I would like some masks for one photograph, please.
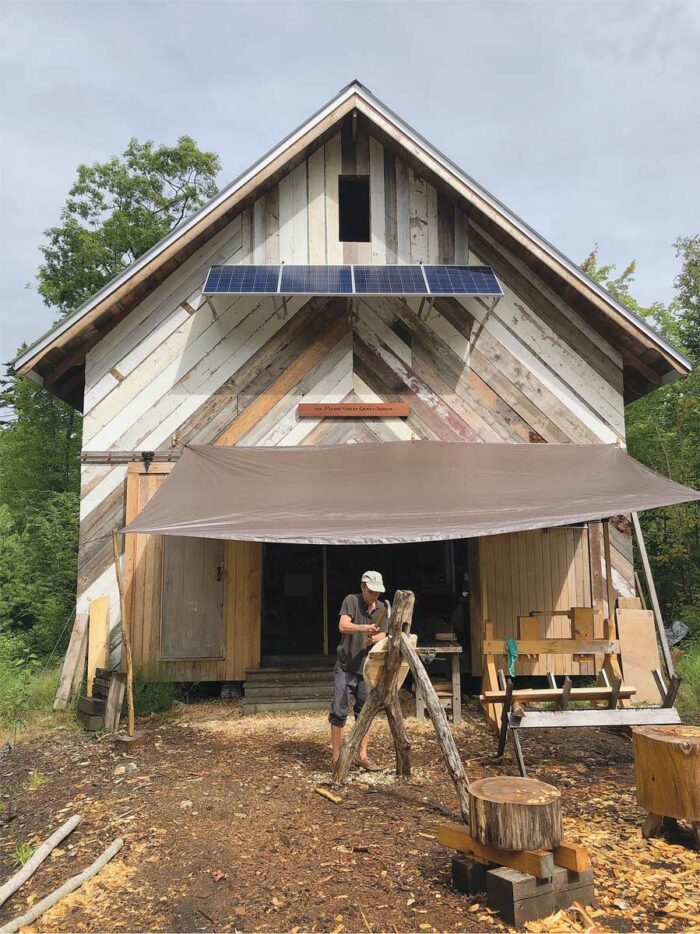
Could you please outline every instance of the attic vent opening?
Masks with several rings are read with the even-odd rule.
[[[339,241],[344,242],[370,242],[370,197],[369,176],[339,176]]]

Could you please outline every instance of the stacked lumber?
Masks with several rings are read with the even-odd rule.
[[[119,723],[126,685],[125,675],[105,668],[97,667],[92,683],[92,696],[83,695],[79,698],[76,715],[78,720],[86,730],[93,731],[105,730],[109,732],[116,732]]]

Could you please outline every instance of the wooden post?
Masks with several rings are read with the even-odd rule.
[[[397,590],[388,633],[389,646],[386,655],[383,668],[379,674],[376,685],[370,694],[353,728],[344,740],[340,755],[333,769],[333,780],[340,783],[345,782],[359,745],[369,728],[373,719],[381,710],[385,708],[395,747],[397,775],[406,776],[410,775],[410,743],[406,732],[398,696],[397,678],[401,664],[401,633],[410,631],[415,596],[411,591]]]
[[[641,527],[637,513],[631,513],[634,530],[644,570],[648,590],[655,618],[659,640],[669,679],[676,673],[667,639],[653,578]]]
[[[323,610],[323,652],[324,656],[329,656],[329,630],[328,607],[328,591],[327,568],[327,546],[322,544],[322,588]]]
[[[135,726],[133,695],[133,663],[129,632],[125,591],[121,568],[118,537],[117,531],[113,530],[112,535],[114,560],[120,599],[122,641],[124,649],[126,662],[128,718],[128,735],[133,737]]]
[[[609,519],[603,523],[604,555],[607,592],[608,618],[611,624],[614,624],[615,618],[615,606],[616,598],[612,576],[612,567],[610,546]]]

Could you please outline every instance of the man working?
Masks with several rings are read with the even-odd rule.
[[[339,630],[342,637],[337,650],[337,659],[334,671],[334,694],[329,716],[332,740],[332,761],[334,766],[340,754],[343,738],[343,731],[349,711],[349,695],[355,695],[354,714],[358,716],[368,696],[369,689],[362,675],[362,667],[369,648],[386,637],[389,620],[388,605],[378,599],[385,589],[381,573],[367,570],[361,577],[361,593],[346,596],[340,609]],[[359,747],[358,758],[361,766],[370,771],[378,770],[368,757],[368,734],[365,734]]]

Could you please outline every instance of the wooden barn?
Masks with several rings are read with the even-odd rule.
[[[429,441],[521,445],[621,445],[625,442],[624,405],[689,371],[689,361],[429,143],[360,84],[355,81],[140,259],[23,353],[14,366],[83,412],[83,436],[78,614],[98,595],[110,597],[111,663],[118,663],[121,639],[111,532],[137,519],[190,446],[236,447],[361,445],[368,459],[381,458],[382,443]],[[336,651],[338,607],[366,567],[381,569],[390,589],[409,588],[417,593],[416,627],[428,637],[454,630],[463,648],[463,671],[481,672],[485,617],[492,621],[495,638],[518,636],[518,618],[539,612],[539,637],[569,637],[571,607],[593,607],[598,638],[609,598],[635,594],[629,521],[621,518],[607,526],[583,520],[488,535],[367,544],[347,544],[133,534],[122,537],[135,670],[146,677],[177,681],[246,681],[261,672],[327,664]],[[425,270],[476,266],[498,283],[498,292],[430,289]],[[562,654],[519,660],[519,672],[593,674],[594,658]],[[329,278],[284,291],[278,270],[318,271],[318,266],[350,271],[351,288],[328,286]],[[205,286],[211,269],[251,266],[251,284],[223,294]],[[360,289],[359,276],[375,266],[409,282],[404,288]],[[299,410],[299,404],[346,406],[334,409]],[[414,272],[424,278],[426,289],[412,286]]]

